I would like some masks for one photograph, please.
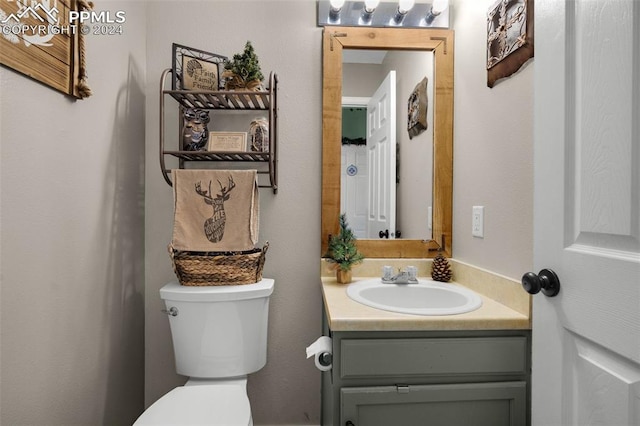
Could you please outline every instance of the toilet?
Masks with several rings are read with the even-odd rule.
[[[170,324],[175,356],[177,373],[189,377],[185,385],[173,389],[149,407],[135,422],[134,426],[161,425],[196,425],[253,426],[251,409],[247,393],[247,375],[259,370],[266,364],[269,299],[274,287],[274,279],[264,279],[254,284],[222,286],[183,286],[176,282],[170,283],[161,288],[160,294],[165,303]]]

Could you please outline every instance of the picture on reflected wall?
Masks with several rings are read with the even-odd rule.
[[[408,106],[408,124],[407,128],[410,139],[420,134],[426,130],[428,126],[427,121],[427,109],[428,105],[427,92],[427,86],[428,80],[425,76],[417,85],[409,97]]]

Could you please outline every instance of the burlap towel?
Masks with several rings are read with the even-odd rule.
[[[176,250],[199,251],[239,251],[253,249],[258,240],[259,222],[259,196],[256,170],[194,170],[172,169],[175,207],[173,238],[172,245]]]

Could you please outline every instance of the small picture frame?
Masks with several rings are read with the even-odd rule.
[[[228,59],[227,57],[174,43],[172,45],[172,70],[173,74],[172,85],[172,90],[218,90],[221,86],[221,76],[224,65]]]
[[[408,103],[408,121],[407,128],[410,140],[421,133],[428,128],[427,119],[427,109],[428,105],[427,92],[427,86],[428,80],[425,76],[416,86],[409,98]]]
[[[247,132],[228,132],[210,131],[209,136],[208,151],[228,152],[243,152],[247,150]]]

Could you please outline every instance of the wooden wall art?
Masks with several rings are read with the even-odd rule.
[[[518,71],[528,60],[534,56],[534,0],[499,0],[488,10],[487,29],[487,87],[493,87],[498,80],[509,76]]]
[[[91,95],[91,91],[86,82],[85,53],[83,34],[89,28],[69,21],[70,11],[82,11],[92,8],[87,0],[41,0],[37,1],[17,0],[0,0],[0,63],[5,66],[23,74],[77,99],[82,99]]]

